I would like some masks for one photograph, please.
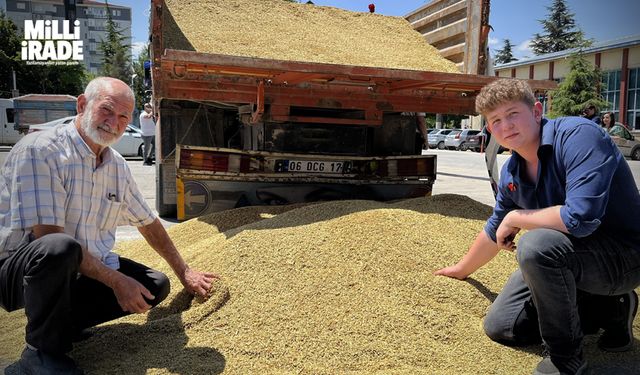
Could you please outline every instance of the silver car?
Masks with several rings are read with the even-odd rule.
[[[446,136],[455,129],[436,129],[428,134],[428,144],[429,148],[433,148],[444,149],[445,147],[444,142]]]
[[[143,156],[143,143],[141,130],[129,124],[122,137],[113,145],[111,147],[123,156]],[[29,126],[29,133],[50,129],[55,126],[62,123],[67,124],[74,120],[75,116],[70,116],[48,122],[42,124],[32,125]]]
[[[467,144],[471,136],[476,135],[481,132],[480,130],[468,129],[461,130],[457,130],[450,133],[446,136],[444,145],[447,149],[454,150],[458,150],[465,151],[468,149]]]
[[[611,137],[621,151],[624,156],[629,157],[633,160],[640,160],[640,142],[636,140],[634,136],[629,132],[627,128],[620,124],[616,124],[608,131]]]

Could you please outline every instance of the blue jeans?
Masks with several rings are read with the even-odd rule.
[[[630,292],[640,285],[640,239],[621,239],[599,230],[588,237],[578,238],[550,229],[535,229],[524,234],[519,241],[516,255],[520,269],[514,272],[490,308],[484,322],[484,329],[488,336],[498,342],[509,345],[524,345],[540,342],[540,336],[553,356],[574,356],[582,350],[583,328],[587,327],[591,330],[600,328],[607,317],[607,307],[613,308],[615,297],[608,297]]]

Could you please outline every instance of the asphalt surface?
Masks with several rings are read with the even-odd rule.
[[[422,153],[437,155],[437,175],[432,194],[439,194],[451,193],[468,196],[477,201],[493,206],[495,201],[491,188],[483,154],[468,151],[464,152],[443,150],[426,150]],[[141,158],[127,158],[135,180],[151,208],[155,208],[156,193],[155,189],[156,179],[156,166],[144,166]],[[118,241],[142,238],[136,228],[130,227],[118,227],[117,234]],[[640,162],[627,159],[637,184],[640,188]],[[0,146],[0,166],[11,147]],[[499,168],[511,156],[507,153],[498,155]],[[163,225],[168,228],[178,222],[169,218],[161,218]]]

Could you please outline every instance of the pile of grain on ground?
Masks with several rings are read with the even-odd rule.
[[[456,65],[445,59],[415,31],[405,19],[374,14],[348,11],[336,8],[292,3],[281,0],[220,0],[216,1],[202,0],[165,0],[166,8],[163,12],[163,42],[164,48],[230,55],[298,61],[447,72],[458,73]]]
[[[490,213],[490,208],[462,196],[439,195],[387,204],[367,201],[342,201],[295,207],[252,207],[215,214],[176,225],[169,230],[182,252],[194,268],[216,272],[222,275],[210,300],[203,303],[190,300],[166,265],[142,243],[119,243],[122,254],[168,272],[174,287],[167,300],[148,314],[127,317],[98,327],[93,338],[76,345],[72,354],[90,374],[142,373],[169,374],[257,373],[352,374],[392,373],[397,374],[506,374],[529,373],[539,359],[540,350],[536,347],[513,349],[492,342],[483,334],[482,321],[488,307],[516,265],[513,254],[505,251],[465,282],[432,275],[433,270],[455,262],[462,256]],[[604,355],[595,349],[594,338],[589,338],[586,345],[588,358],[596,373],[632,374],[640,365],[640,344],[630,353]],[[634,324],[635,333],[640,337],[640,318]],[[0,315],[3,328],[6,320],[16,316]]]

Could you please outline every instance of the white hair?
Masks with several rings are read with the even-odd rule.
[[[127,88],[126,92],[127,98],[134,102],[135,102],[135,96],[131,88],[123,82],[115,78],[107,77],[97,77],[88,83],[85,89],[84,94],[88,102],[98,98],[103,95],[113,92],[115,82],[120,82],[123,86]]]

